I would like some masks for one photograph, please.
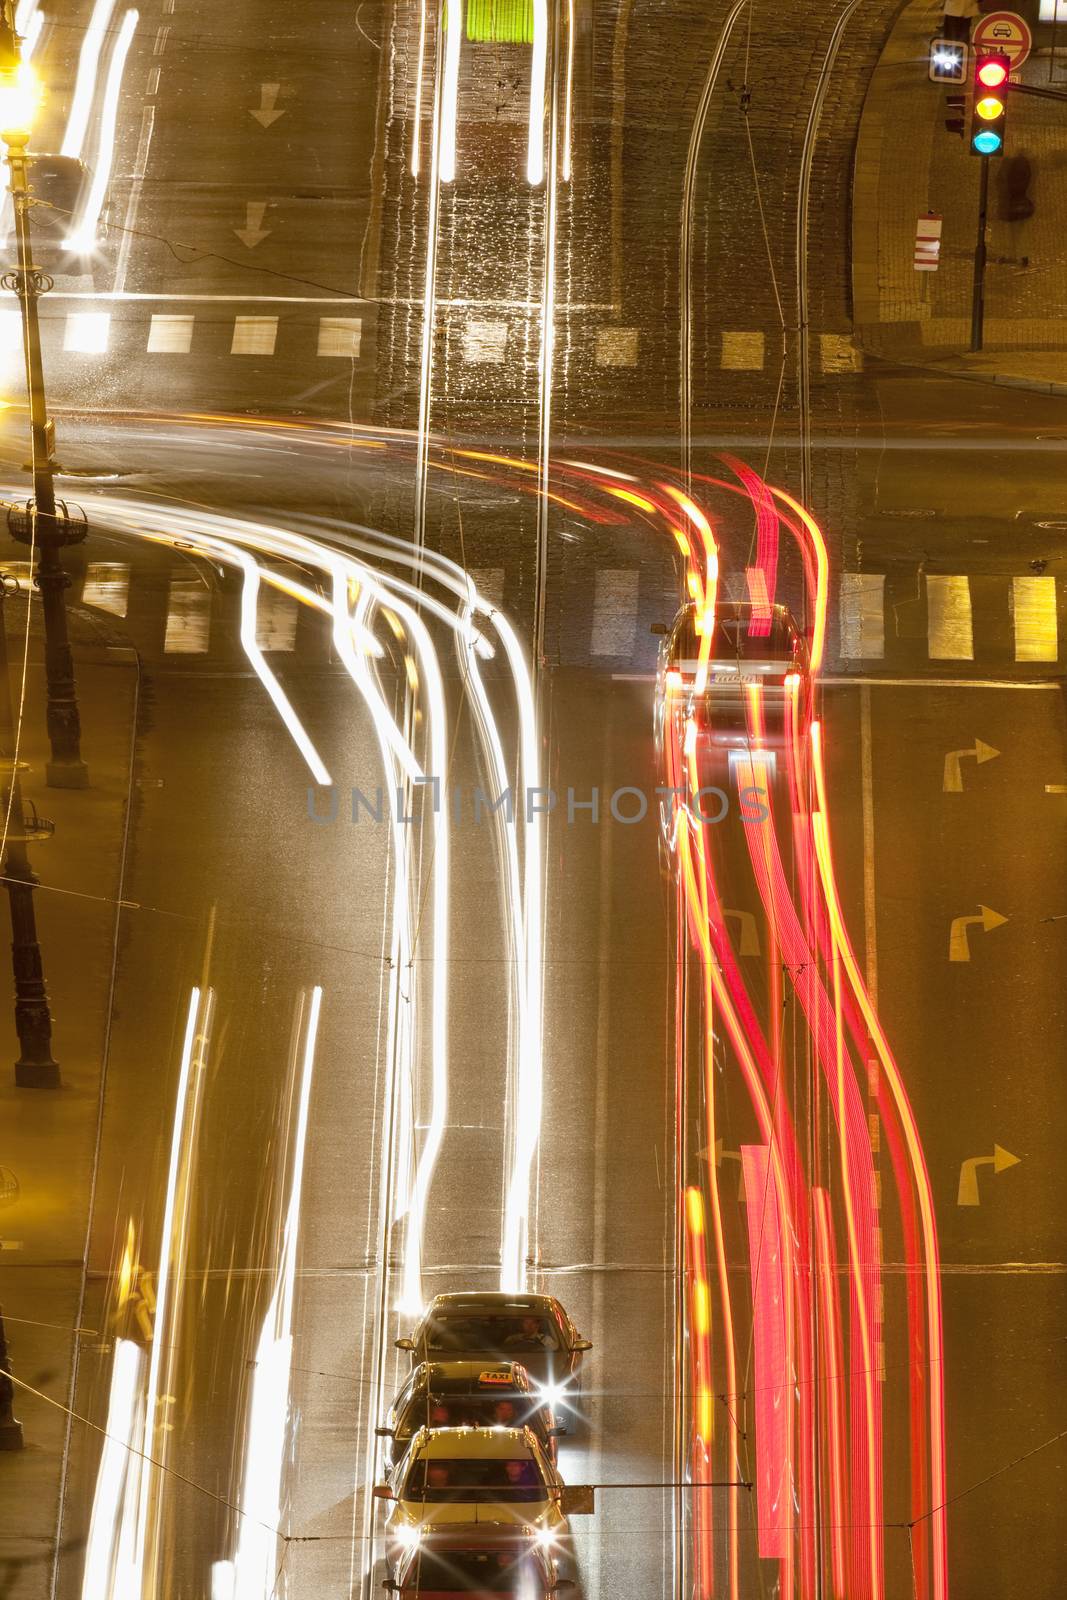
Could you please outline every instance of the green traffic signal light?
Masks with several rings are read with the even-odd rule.
[[[995,154],[1002,148],[1003,140],[999,133],[987,127],[975,134],[972,141],[973,147],[980,155],[987,156]]]

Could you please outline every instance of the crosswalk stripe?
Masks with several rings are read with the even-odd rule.
[[[195,318],[191,315],[163,314],[153,314],[151,318],[147,346],[147,353],[189,353],[191,346]]]
[[[592,655],[622,657],[631,654],[636,631],[639,573],[634,569],[597,569],[595,574],[591,648]]]
[[[360,354],[362,322],[361,318],[337,317],[319,318],[319,327],[317,353],[320,357],[342,357],[355,358]]]
[[[266,652],[291,652],[295,649],[299,604],[295,597],[281,592],[265,584],[260,587],[258,596],[256,641],[260,649]]]
[[[500,567],[492,568],[469,568],[469,574],[480,594],[487,600],[499,607],[503,607],[505,569]]]
[[[881,574],[847,572],[842,574],[839,601],[840,651],[841,657],[857,659],[883,659],[885,652],[884,597],[885,577]]]
[[[231,354],[273,355],[274,351],[279,320],[277,316],[236,316],[231,347]]]
[[[501,365],[505,361],[508,332],[508,323],[504,321],[488,320],[473,320],[468,322],[463,330],[463,357],[468,363]]]
[[[1017,576],[1012,579],[1012,611],[1015,641],[1015,659],[1021,661],[1056,661],[1059,656],[1056,581],[1053,576]]]
[[[71,352],[95,354],[108,352],[111,316],[107,312],[94,312],[69,313],[66,318],[64,342],[64,351]]]
[[[163,652],[171,654],[205,653],[209,650],[210,630],[211,594],[199,578],[182,575],[171,577]]]
[[[122,618],[126,616],[128,608],[130,569],[128,564],[120,563],[90,562],[87,566],[81,597],[83,603]]]
[[[639,342],[639,330],[635,328],[609,327],[597,329],[595,349],[595,362],[598,367],[636,367],[638,362]]]
[[[765,359],[765,338],[762,332],[727,331],[722,334],[721,365],[724,370],[762,370]]]
[[[974,659],[972,605],[969,581],[966,576],[926,575],[928,656],[932,660],[970,660]]]

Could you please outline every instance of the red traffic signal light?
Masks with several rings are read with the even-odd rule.
[[[990,55],[983,57],[979,57],[976,68],[976,80],[985,89],[996,89],[1008,79],[1010,68],[1010,61],[1007,56]]]

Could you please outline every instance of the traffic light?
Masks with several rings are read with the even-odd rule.
[[[1011,61],[1008,55],[1001,53],[991,53],[976,56],[974,75],[974,99],[971,129],[971,152],[985,157],[1003,154],[1007,93]]]

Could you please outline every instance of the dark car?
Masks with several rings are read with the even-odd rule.
[[[700,731],[715,744],[743,746],[747,737],[746,689],[758,685],[769,736],[781,735],[786,681],[791,675],[797,679],[800,705],[805,707],[810,693],[809,655],[806,641],[788,608],[780,604],[759,606],[751,602],[725,601],[716,604],[710,649],[702,669],[696,605],[691,602],[681,608],[659,649],[656,696],[656,741],[661,741],[669,697],[676,712],[693,717]]]
[[[35,263],[50,271],[77,274],[88,270],[85,257],[92,254],[93,241],[84,248],[72,248],[68,243],[83,205],[92,187],[93,175],[89,167],[77,158],[59,154],[41,153],[30,156],[29,183],[32,200],[36,201],[31,210],[31,236]],[[96,242],[102,241],[106,230],[106,218],[102,215],[96,230]]]
[[[496,1362],[516,1361],[526,1368],[545,1401],[554,1409],[564,1398],[565,1392],[577,1375],[584,1352],[591,1348],[591,1343],[580,1336],[559,1301],[547,1295],[489,1292],[436,1295],[410,1337],[396,1340],[397,1347],[411,1352],[413,1365],[423,1362],[490,1360]]]
[[[551,1409],[534,1386],[525,1368],[516,1362],[458,1361],[425,1362],[414,1368],[394,1402],[385,1425],[375,1431],[385,1442],[384,1459],[387,1471],[403,1456],[413,1435],[422,1427],[530,1427],[551,1459],[556,1460],[556,1440],[567,1431],[556,1423]]]

